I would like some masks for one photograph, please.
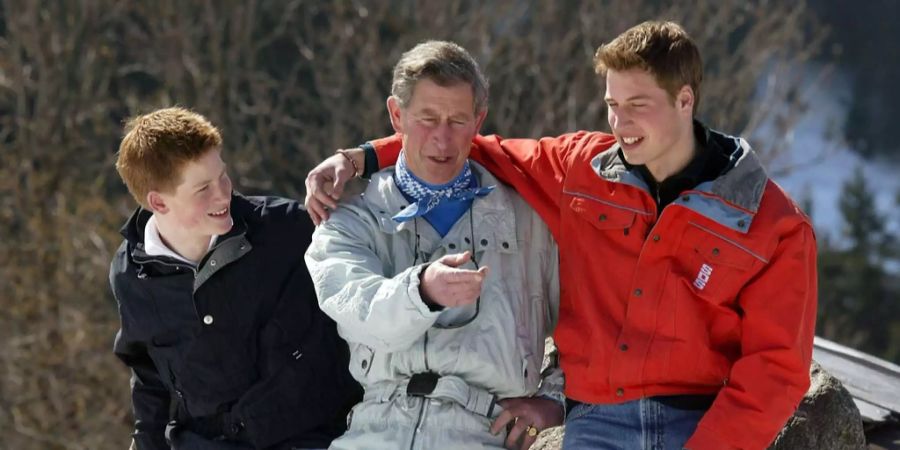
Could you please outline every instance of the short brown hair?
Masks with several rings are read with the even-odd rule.
[[[604,77],[609,70],[623,71],[638,68],[650,73],[661,87],[667,91],[673,100],[683,85],[690,85],[694,93],[694,113],[696,113],[700,97],[700,86],[703,75],[702,61],[697,46],[683,28],[676,23],[668,21],[647,21],[627,30],[608,43],[600,46],[597,50],[594,59],[595,71]]]
[[[125,127],[125,135],[120,145],[116,165],[116,169],[137,202],[147,209],[146,196],[152,190],[172,192],[181,181],[183,165],[197,159],[213,148],[220,147],[222,142],[220,131],[201,115],[180,107],[173,107],[159,110],[129,119]]]
[[[417,45],[403,54],[394,68],[391,92],[398,100],[401,107],[405,107],[411,99],[414,88],[417,82],[422,79],[429,79],[442,86],[446,86],[460,82],[468,84],[472,87],[474,102],[474,110],[476,114],[484,111],[487,106],[488,92],[488,82],[474,58],[462,47],[455,43],[444,41],[427,41]]]

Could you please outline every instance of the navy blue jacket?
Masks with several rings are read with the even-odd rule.
[[[319,309],[303,257],[314,228],[306,212],[294,201],[272,197],[244,197],[234,193],[231,208],[234,226],[195,267],[167,256],[149,256],[143,251],[144,227],[152,213],[139,208],[121,230],[125,238],[111,264],[110,281],[119,309],[121,326],[114,343],[114,353],[133,370],[132,393],[135,421],[134,439],[139,450],[167,449],[183,430],[207,434],[212,422],[226,434],[260,449],[277,449],[327,447],[330,441],[344,432],[348,409],[360,399],[361,390],[348,374],[348,346],[337,334],[335,324]]]

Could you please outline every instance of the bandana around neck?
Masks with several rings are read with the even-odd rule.
[[[421,180],[408,170],[405,159],[405,151],[401,151],[394,173],[394,181],[403,193],[415,200],[415,201],[392,217],[394,221],[402,223],[424,215],[445,202],[453,200],[469,200],[489,194],[496,186],[478,187],[467,159],[461,172],[454,180],[442,185],[431,185]]]

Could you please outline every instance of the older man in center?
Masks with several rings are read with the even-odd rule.
[[[339,331],[351,346],[350,372],[365,387],[365,399],[352,410],[348,432],[333,443],[331,449],[456,449],[529,447],[540,430],[563,422],[562,372],[554,365],[541,373],[545,338],[552,333],[558,310],[558,250],[546,226],[516,192],[496,180],[489,172],[468,159],[470,144],[486,116],[488,84],[475,61],[464,49],[450,42],[423,42],[404,54],[394,69],[391,97],[386,100],[392,126],[402,136],[403,150],[397,164],[374,175],[364,193],[340,206],[316,231],[306,258],[318,294],[320,307],[337,322]]]

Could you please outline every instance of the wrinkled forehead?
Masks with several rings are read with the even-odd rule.
[[[406,108],[410,110],[420,111],[429,110],[438,111],[456,114],[462,113],[473,115],[475,111],[474,92],[472,85],[462,81],[445,84],[441,84],[431,79],[426,78],[418,81],[414,86],[410,100]]]

